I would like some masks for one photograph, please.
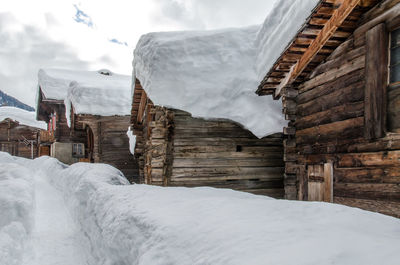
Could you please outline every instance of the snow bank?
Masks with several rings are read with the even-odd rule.
[[[131,107],[131,96],[130,92],[131,82],[131,77],[113,73],[107,70],[91,71],[81,71],[58,69],[39,70],[39,84],[47,98],[64,100],[66,108],[66,114],[69,124],[70,114],[70,108],[72,103],[76,114],[86,114],[108,116],[121,115],[119,116],[130,115]]]
[[[258,84],[262,81],[268,72],[296,35],[312,12],[320,0],[284,0],[280,1],[276,1],[274,7],[265,20],[259,32],[255,43],[256,43],[258,53],[256,62],[258,78]]]
[[[0,263],[3,265],[13,265],[22,264],[23,255],[25,246],[31,232],[33,225],[34,191],[33,182],[30,171],[21,165],[29,161],[21,158],[15,158],[4,152],[0,152]]]
[[[142,36],[139,41],[134,52],[134,77],[138,78],[149,96],[155,104],[180,109],[190,112],[194,117],[213,118],[226,118],[240,123],[259,137],[281,131],[286,123],[281,112],[281,105],[279,101],[274,101],[269,97],[259,97],[254,93],[259,83],[255,68],[257,50],[254,44],[260,26],[253,26],[241,29],[231,29],[207,31],[171,32],[150,33]]]
[[[130,185],[120,171],[108,165],[79,163],[68,166],[51,157],[41,157],[32,161],[13,157],[0,151],[0,264],[20,264],[25,242],[32,228],[33,195],[32,174],[45,174],[62,193],[73,216],[82,230],[92,251],[87,264],[105,265],[118,264],[156,265],[219,264],[239,265],[246,264],[259,265],[278,264],[282,265],[297,264],[378,264],[397,265],[400,258],[400,219],[335,204],[278,200],[226,189],[202,188],[167,188],[143,185]]]
[[[382,264],[397,264],[400,259],[400,220],[391,217],[344,206],[324,203],[277,200],[266,197],[228,190],[208,188],[166,188],[143,185],[127,185],[128,181],[122,176],[121,172],[107,165],[79,163],[68,167],[51,158],[40,158],[34,161],[48,172],[52,172],[50,177],[62,192],[73,214],[90,240],[96,259],[92,264],[146,264],[150,265],[225,264],[235,265],[250,264],[254,265],[283,264]]]
[[[19,124],[33,127],[43,129],[47,129],[47,126],[45,122],[41,121],[37,121],[36,118],[35,112],[31,112],[14,107],[0,107],[0,122],[1,122],[8,118],[14,121],[20,122],[19,123]]]

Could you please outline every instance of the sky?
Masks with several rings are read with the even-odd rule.
[[[140,36],[149,32],[185,30],[204,30],[233,27],[242,27],[257,24],[261,24],[277,0],[121,0],[33,0],[14,0],[12,1],[3,1],[0,10],[0,90],[34,107],[37,88],[37,73],[40,68],[57,68],[81,70],[97,70],[106,68],[116,73],[131,75],[132,69],[133,51]]]

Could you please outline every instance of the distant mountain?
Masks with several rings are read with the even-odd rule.
[[[0,90],[0,107],[3,106],[10,106],[20,108],[29,111],[35,111],[35,109],[30,106],[23,103],[13,97],[8,95]]]

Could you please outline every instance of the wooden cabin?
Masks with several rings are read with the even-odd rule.
[[[127,179],[131,182],[138,182],[138,166],[136,161],[130,152],[129,147],[129,139],[127,135],[127,130],[130,123],[130,115],[122,116],[104,116],[85,114],[75,114],[73,105],[71,108],[71,128],[73,131],[84,132],[86,136],[86,144],[87,142],[85,153],[86,160],[81,160],[84,161],[94,163],[104,163],[112,165],[122,171]]]
[[[284,131],[286,138],[284,142],[285,172],[285,189],[287,198],[305,200],[333,202],[400,217],[400,1],[396,0],[374,1],[350,0],[321,0],[298,33],[276,61],[261,83],[257,91],[258,95],[272,95],[276,99],[281,98],[285,115],[290,124]]]
[[[38,143],[40,132],[44,130],[46,124],[35,120],[35,113],[13,107],[0,107],[0,151],[9,153],[12,155],[32,159],[38,157]]]
[[[65,100],[66,108],[68,115],[67,119],[73,134],[78,135],[82,135],[85,139],[85,148],[84,157],[81,161],[96,163],[104,163],[109,164],[119,169],[124,174],[126,178],[132,182],[138,182],[138,167],[135,159],[130,152],[130,145],[127,133],[130,123],[131,99],[131,77],[117,74],[105,69],[97,71],[69,71],[65,73],[72,80],[68,88]]]
[[[38,89],[36,115],[36,119],[47,123],[47,131],[40,132],[39,155],[46,155],[54,157],[58,159],[63,163],[70,164],[78,162],[85,158],[84,146],[86,146],[86,133],[83,131],[70,129],[66,116],[66,108],[63,100],[66,98],[69,84],[68,80],[69,76],[62,78],[65,70],[49,69],[45,70],[41,69],[38,75]]]
[[[133,99],[131,121],[136,139],[135,155],[138,160],[139,166],[140,183],[165,186],[183,186],[187,187],[210,186],[220,188],[228,188],[280,198],[284,196],[283,183],[283,156],[282,133],[275,134],[259,139],[239,124],[228,119],[218,119],[208,120],[201,118],[194,118],[190,113],[180,110],[154,105],[142,87],[140,81],[136,79]]]

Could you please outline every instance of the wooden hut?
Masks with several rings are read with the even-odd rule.
[[[38,89],[37,98],[36,119],[47,123],[47,131],[40,132],[39,155],[50,155],[65,163],[70,164],[74,163],[85,157],[84,148],[81,147],[87,145],[85,132],[77,130],[71,130],[68,125],[64,100],[66,97],[71,76],[68,71],[55,69],[40,69],[38,75]],[[82,152],[76,153],[74,150],[82,149]]]
[[[38,156],[38,140],[40,132],[46,129],[46,124],[43,122],[39,122],[35,120],[35,113],[13,107],[0,107],[0,151],[10,153],[11,155],[34,159]]]
[[[334,202],[400,217],[400,18],[400,0],[375,1],[349,0],[325,0],[319,2],[293,39],[273,65],[261,83],[257,91],[259,95],[273,95],[275,99],[282,98],[283,106],[289,126],[283,129],[287,137],[284,143],[285,163],[286,197],[295,199]]]
[[[183,186],[187,187],[208,186],[233,189],[280,198],[284,196],[283,183],[283,157],[282,134],[278,133],[259,139],[238,123],[225,119],[213,119],[195,118],[189,113],[181,110],[154,105],[143,89],[138,79],[135,81],[131,120],[136,140],[135,155],[139,162],[140,178],[141,183],[168,186]]]
[[[78,72],[73,78],[67,92],[66,103],[67,113],[69,113],[68,122],[72,131],[77,134],[85,135],[85,155],[86,159],[81,161],[109,164],[121,170],[130,182],[138,182],[138,166],[136,161],[130,152],[130,145],[127,132],[130,125],[131,95],[130,83],[132,77],[116,74],[104,69],[99,71]]]

